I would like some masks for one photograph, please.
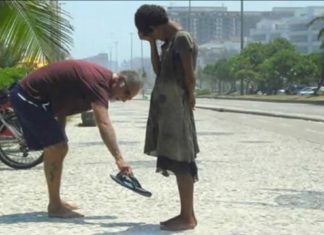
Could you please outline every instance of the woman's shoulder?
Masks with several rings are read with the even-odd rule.
[[[187,37],[191,38],[192,37],[190,33],[187,31],[183,30],[179,30],[179,32],[178,30],[175,36],[176,38],[181,37]]]
[[[179,30],[176,34],[174,38],[174,47],[178,49],[189,47],[189,48],[193,48],[196,44],[196,43],[191,34],[187,31],[183,30]]]

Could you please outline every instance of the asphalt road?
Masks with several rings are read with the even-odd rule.
[[[214,111],[213,115],[217,116],[217,119],[224,120],[231,122],[236,125],[240,125],[251,128],[256,130],[265,131],[287,137],[318,144],[324,144],[324,123],[320,122],[316,122],[310,121],[289,119],[276,117],[270,117],[254,115],[235,113],[220,112]]]
[[[322,105],[311,104],[297,103],[288,103],[268,102],[254,101],[238,100],[216,99],[208,99],[199,98],[197,101],[197,105],[218,107],[221,108],[229,108],[247,110],[254,111],[279,113],[293,115],[298,115],[322,118],[324,117],[324,106]]]

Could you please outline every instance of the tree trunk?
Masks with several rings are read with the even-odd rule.
[[[321,78],[318,84],[317,88],[314,93],[314,95],[318,95],[318,92],[323,84],[324,84],[324,67],[321,72]]]

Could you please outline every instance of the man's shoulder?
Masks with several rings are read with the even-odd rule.
[[[65,60],[55,63],[58,65],[65,65],[70,66],[72,67],[77,66],[82,69],[83,68],[99,68],[105,70],[111,71],[110,69],[101,65],[85,59],[67,59],[69,60]]]

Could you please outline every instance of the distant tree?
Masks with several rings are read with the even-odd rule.
[[[242,79],[246,85],[245,84],[245,89],[244,93],[247,94],[252,94],[256,92],[257,86],[257,82],[259,77],[259,73],[255,72],[254,70],[248,69],[241,69],[243,70],[239,70],[235,75],[235,78],[236,76],[237,80]]]
[[[286,39],[284,38],[277,38],[267,44],[265,44],[264,53],[265,58],[267,58],[271,57],[277,53],[283,50],[290,51],[296,51],[296,49],[293,44]]]
[[[291,72],[291,69],[297,64],[299,60],[299,56],[300,56],[298,52],[293,50],[287,50],[282,50],[273,55],[273,56],[264,62],[261,66],[261,70],[264,77],[267,80],[266,83],[268,87],[268,93],[272,94],[276,94],[278,90],[289,84],[293,82],[295,74]]]
[[[206,75],[206,80],[210,83],[211,87],[212,92],[213,91],[216,91],[217,81],[218,78],[216,76],[215,65],[213,64],[209,64],[205,66],[203,70],[203,74]]]
[[[254,70],[258,70],[258,66],[263,63],[263,62],[266,58],[266,56],[265,55],[267,46],[261,43],[251,43],[246,47],[245,47],[241,53],[241,55],[247,59],[249,64],[249,67]]]
[[[221,59],[217,61],[215,65],[215,74],[218,79],[218,90],[220,94],[224,93],[226,83],[227,84],[231,84],[232,80],[233,80],[232,77],[230,70],[229,64],[227,59]],[[230,87],[229,91],[233,90],[233,87]],[[227,92],[229,92],[228,90]]]
[[[316,58],[312,55],[305,55],[303,54],[298,57],[298,61],[296,61],[295,65],[291,68],[289,77],[291,78],[290,83],[293,84],[300,84],[309,86],[315,83],[318,84],[318,78],[320,77],[319,72],[319,68],[316,63],[317,63],[317,58]]]

